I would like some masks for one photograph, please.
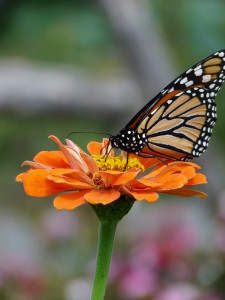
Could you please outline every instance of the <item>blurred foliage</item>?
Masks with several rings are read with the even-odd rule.
[[[224,48],[224,36],[225,22],[224,18],[225,8],[224,1],[220,0],[210,1],[211,0],[187,1],[171,0],[169,5],[165,5],[164,0],[152,0],[158,18],[160,19],[160,23],[168,40],[168,41],[185,68],[187,58],[190,62],[193,56],[199,55],[199,57],[203,57],[207,55],[206,50],[210,53]]]
[[[4,26],[1,31],[0,46],[0,56],[9,56],[22,57],[30,59],[53,62],[62,62],[70,64],[75,64],[89,69],[89,71],[98,69],[99,70],[114,68],[120,63],[119,60],[118,49],[114,41],[110,25],[106,17],[98,7],[92,3],[81,3],[81,1],[76,2],[66,1],[62,2],[56,1],[20,1],[18,4],[15,2],[11,4],[10,8],[4,10],[5,22]]]

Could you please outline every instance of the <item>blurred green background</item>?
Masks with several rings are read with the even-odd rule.
[[[97,240],[98,222],[90,207],[86,205],[70,212],[57,212],[52,205],[53,196],[46,199],[33,199],[24,194],[22,185],[15,183],[15,176],[21,172],[20,164],[25,160],[31,160],[38,151],[57,149],[47,136],[55,133],[62,141],[72,130],[117,133],[144,104],[180,73],[192,65],[215,51],[225,48],[225,4],[223,0],[172,1],[116,0],[83,1],[1,0],[0,5],[0,155],[1,164],[0,181],[1,188],[0,211],[0,300],[11,300],[43,299],[50,300],[84,300],[89,298],[93,274]],[[120,223],[116,237],[115,247],[106,299],[207,300],[225,300],[225,191],[224,187],[225,171],[225,162],[223,154],[225,147],[224,120],[225,102],[224,86],[217,97],[218,119],[209,148],[198,162],[208,178],[208,186],[201,188],[209,194],[208,200],[173,198],[160,196],[160,200],[151,205],[142,202],[135,204],[130,214]],[[98,135],[73,135],[72,139],[84,149],[90,140],[102,140]]]

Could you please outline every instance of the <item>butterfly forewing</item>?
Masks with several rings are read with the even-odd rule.
[[[112,145],[121,148],[129,153],[132,152],[140,156],[151,157],[151,156],[179,160],[185,160],[197,157],[203,153],[206,149],[216,120],[216,109],[215,98],[217,93],[225,79],[225,50],[221,50],[209,56],[193,66],[174,80],[155,97],[146,104],[119,133],[117,136],[111,138]]]
[[[202,87],[210,90],[216,93],[220,88],[225,78],[225,50],[221,50],[209,56],[193,66],[176,78],[157,95],[144,106],[132,119],[125,127],[128,128],[136,128],[142,120],[147,115],[165,102],[169,99],[176,94],[189,88],[196,87]]]

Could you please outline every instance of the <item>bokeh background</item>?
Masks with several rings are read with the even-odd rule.
[[[88,204],[70,212],[54,210],[52,204],[53,197],[37,199],[26,196],[21,185],[15,183],[15,177],[21,170],[20,165],[22,161],[33,158],[36,153],[44,149],[49,150],[57,148],[47,137],[53,133],[63,140],[72,130],[117,133],[143,105],[174,78],[193,64],[217,50],[225,48],[225,0],[172,0],[168,1],[158,0],[101,0],[97,1],[83,0],[1,0],[0,5],[0,179],[1,192],[0,205],[0,300],[84,300],[89,298],[94,269],[97,240],[98,221]],[[210,195],[207,200],[174,198],[163,196],[154,204],[136,203],[131,211],[118,225],[106,299],[130,300],[220,300],[225,299],[225,162],[223,153],[225,149],[224,119],[225,103],[225,86],[217,95],[218,119],[209,148],[198,161],[208,178],[208,185],[201,188]],[[101,136],[87,135],[73,135],[73,140],[84,148],[90,140],[101,140]]]

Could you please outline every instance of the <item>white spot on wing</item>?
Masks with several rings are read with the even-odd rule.
[[[174,82],[175,84],[179,82],[181,78],[176,78],[178,79]]]
[[[211,75],[209,74],[205,75],[202,77],[202,82],[207,82],[211,80]]]
[[[201,64],[194,69],[196,71],[200,69],[201,69]]]
[[[159,109],[157,108],[151,112],[152,115],[156,113],[155,112]]]
[[[167,92],[171,92],[174,91],[174,87],[173,87]]]
[[[185,84],[186,86],[187,87],[188,87],[192,85],[193,85],[194,82],[193,81],[189,81]]]
[[[202,69],[199,69],[195,71],[195,75],[197,76],[201,76],[203,72]]]
[[[176,93],[176,97],[182,95],[183,93],[183,91],[177,94]]]
[[[190,73],[193,69],[191,68],[185,72],[187,73],[186,74]]]
[[[183,84],[187,82],[188,80],[188,78],[186,77],[184,78],[180,81],[180,84]]]

